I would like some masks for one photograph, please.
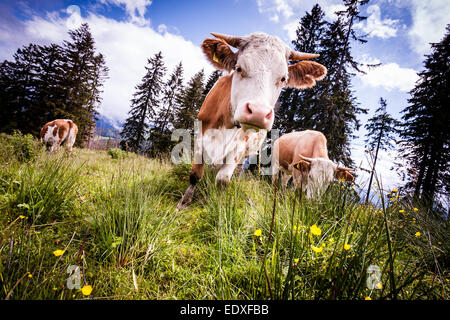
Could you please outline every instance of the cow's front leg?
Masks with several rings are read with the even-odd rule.
[[[243,168],[244,164],[242,163],[238,163],[235,172],[235,178],[240,179],[241,175],[243,171]]]
[[[190,173],[190,184],[186,191],[185,192],[182,199],[178,202],[177,206],[177,210],[184,209],[188,207],[192,201],[196,185],[201,178],[203,177],[205,164],[201,163],[202,164],[194,164]]]
[[[286,188],[290,179],[291,179],[292,175],[286,172],[282,172],[282,175],[281,179],[283,187]]]
[[[234,171],[239,163],[231,163],[229,164],[224,164],[220,169],[216,176],[216,184],[221,185],[227,185],[230,181]]]

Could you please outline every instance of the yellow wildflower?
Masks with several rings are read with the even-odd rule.
[[[255,229],[254,235],[258,237],[260,237],[262,233],[262,230],[261,229],[257,229],[256,231]]]
[[[32,278],[32,274],[29,272],[28,273],[28,277],[31,278]]]
[[[376,286],[378,289],[382,289],[383,287],[384,286],[380,283],[377,283]]]
[[[415,235],[416,237],[420,237],[421,235],[421,233],[420,232],[416,232]]]
[[[369,296],[365,297],[365,300],[372,300],[371,297],[367,297]]]
[[[312,250],[317,253],[321,253],[323,250],[323,248],[321,247],[316,247],[313,245],[311,245]]]
[[[344,249],[348,251],[351,247],[350,245],[346,243],[345,245],[344,243]]]
[[[93,290],[91,285],[85,285],[81,290],[82,294],[86,296],[89,296],[91,294],[92,290]]]
[[[392,192],[398,192],[398,189],[393,189]]]
[[[19,218],[22,219],[26,218],[26,216],[22,215],[20,215]]]
[[[295,258],[294,261],[295,265],[296,264],[299,262],[299,258]]]
[[[65,250],[57,250],[53,251],[53,254],[56,256],[62,256],[60,255],[64,254]]]
[[[415,211],[419,211],[419,209],[415,207],[412,209]]]
[[[318,236],[322,235],[321,234],[321,229],[315,224],[311,226],[310,229],[311,234]]]
[[[399,210],[400,213],[404,213],[405,211],[406,210],[403,209]]]

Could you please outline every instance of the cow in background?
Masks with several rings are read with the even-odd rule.
[[[312,130],[304,130],[306,131],[294,132],[283,135],[274,142],[272,163],[273,169],[272,182],[276,183],[279,171],[282,171],[282,183],[285,187],[292,176],[295,188],[300,186],[308,198],[319,196],[323,193],[334,178],[339,180],[352,181],[355,179],[350,172],[352,169],[341,167],[331,161],[328,156],[327,145],[327,139],[321,132]]]
[[[268,35],[264,33],[256,33],[242,37],[238,37],[212,33],[214,39],[208,38],[203,41],[202,50],[212,65],[218,69],[227,71],[230,73],[221,77],[208,94],[197,116],[202,126],[194,148],[194,162],[190,177],[190,185],[178,205],[178,209],[187,207],[191,202],[196,184],[203,177],[205,163],[204,154],[209,158],[209,163],[220,167],[216,177],[216,183],[228,183],[236,167],[240,164],[242,159],[258,151],[263,143],[267,133],[272,127],[274,119],[274,107],[283,87],[290,87],[302,89],[309,88],[313,86],[326,75],[327,69],[321,64],[310,61],[300,61],[317,57],[319,55],[299,52],[292,50],[277,37]],[[231,51],[230,46],[236,48],[236,52]],[[289,61],[297,62],[289,66]]]
[[[72,148],[75,142],[78,129],[76,125],[72,120],[64,119],[58,119],[52,121],[45,124],[40,133],[40,137],[46,146],[48,151],[53,152],[59,149],[62,143],[65,141],[67,151],[69,154],[72,152]]]

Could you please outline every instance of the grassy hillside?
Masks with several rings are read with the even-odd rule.
[[[208,170],[198,187],[192,206],[186,210],[177,212],[174,208],[188,184],[188,166],[173,166],[167,161],[153,160],[121,152],[108,152],[76,149],[69,159],[63,152],[49,156],[33,138],[17,135],[0,137],[0,299],[79,299],[87,297],[97,299],[367,299],[449,299],[449,222],[422,208],[418,208],[395,193],[381,196],[378,206],[360,204],[356,187],[337,182],[330,187],[323,199],[310,201],[291,189],[275,191],[267,181],[248,173],[235,180],[226,188],[214,186],[214,172]],[[82,290],[68,289],[68,267],[79,266]],[[367,273],[370,265],[380,273]]]

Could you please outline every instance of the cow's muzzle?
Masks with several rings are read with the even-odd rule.
[[[252,128],[270,130],[273,123],[274,113],[273,108],[269,107],[265,105],[258,104],[246,103],[242,114],[241,118],[236,120],[242,125],[243,128]]]

